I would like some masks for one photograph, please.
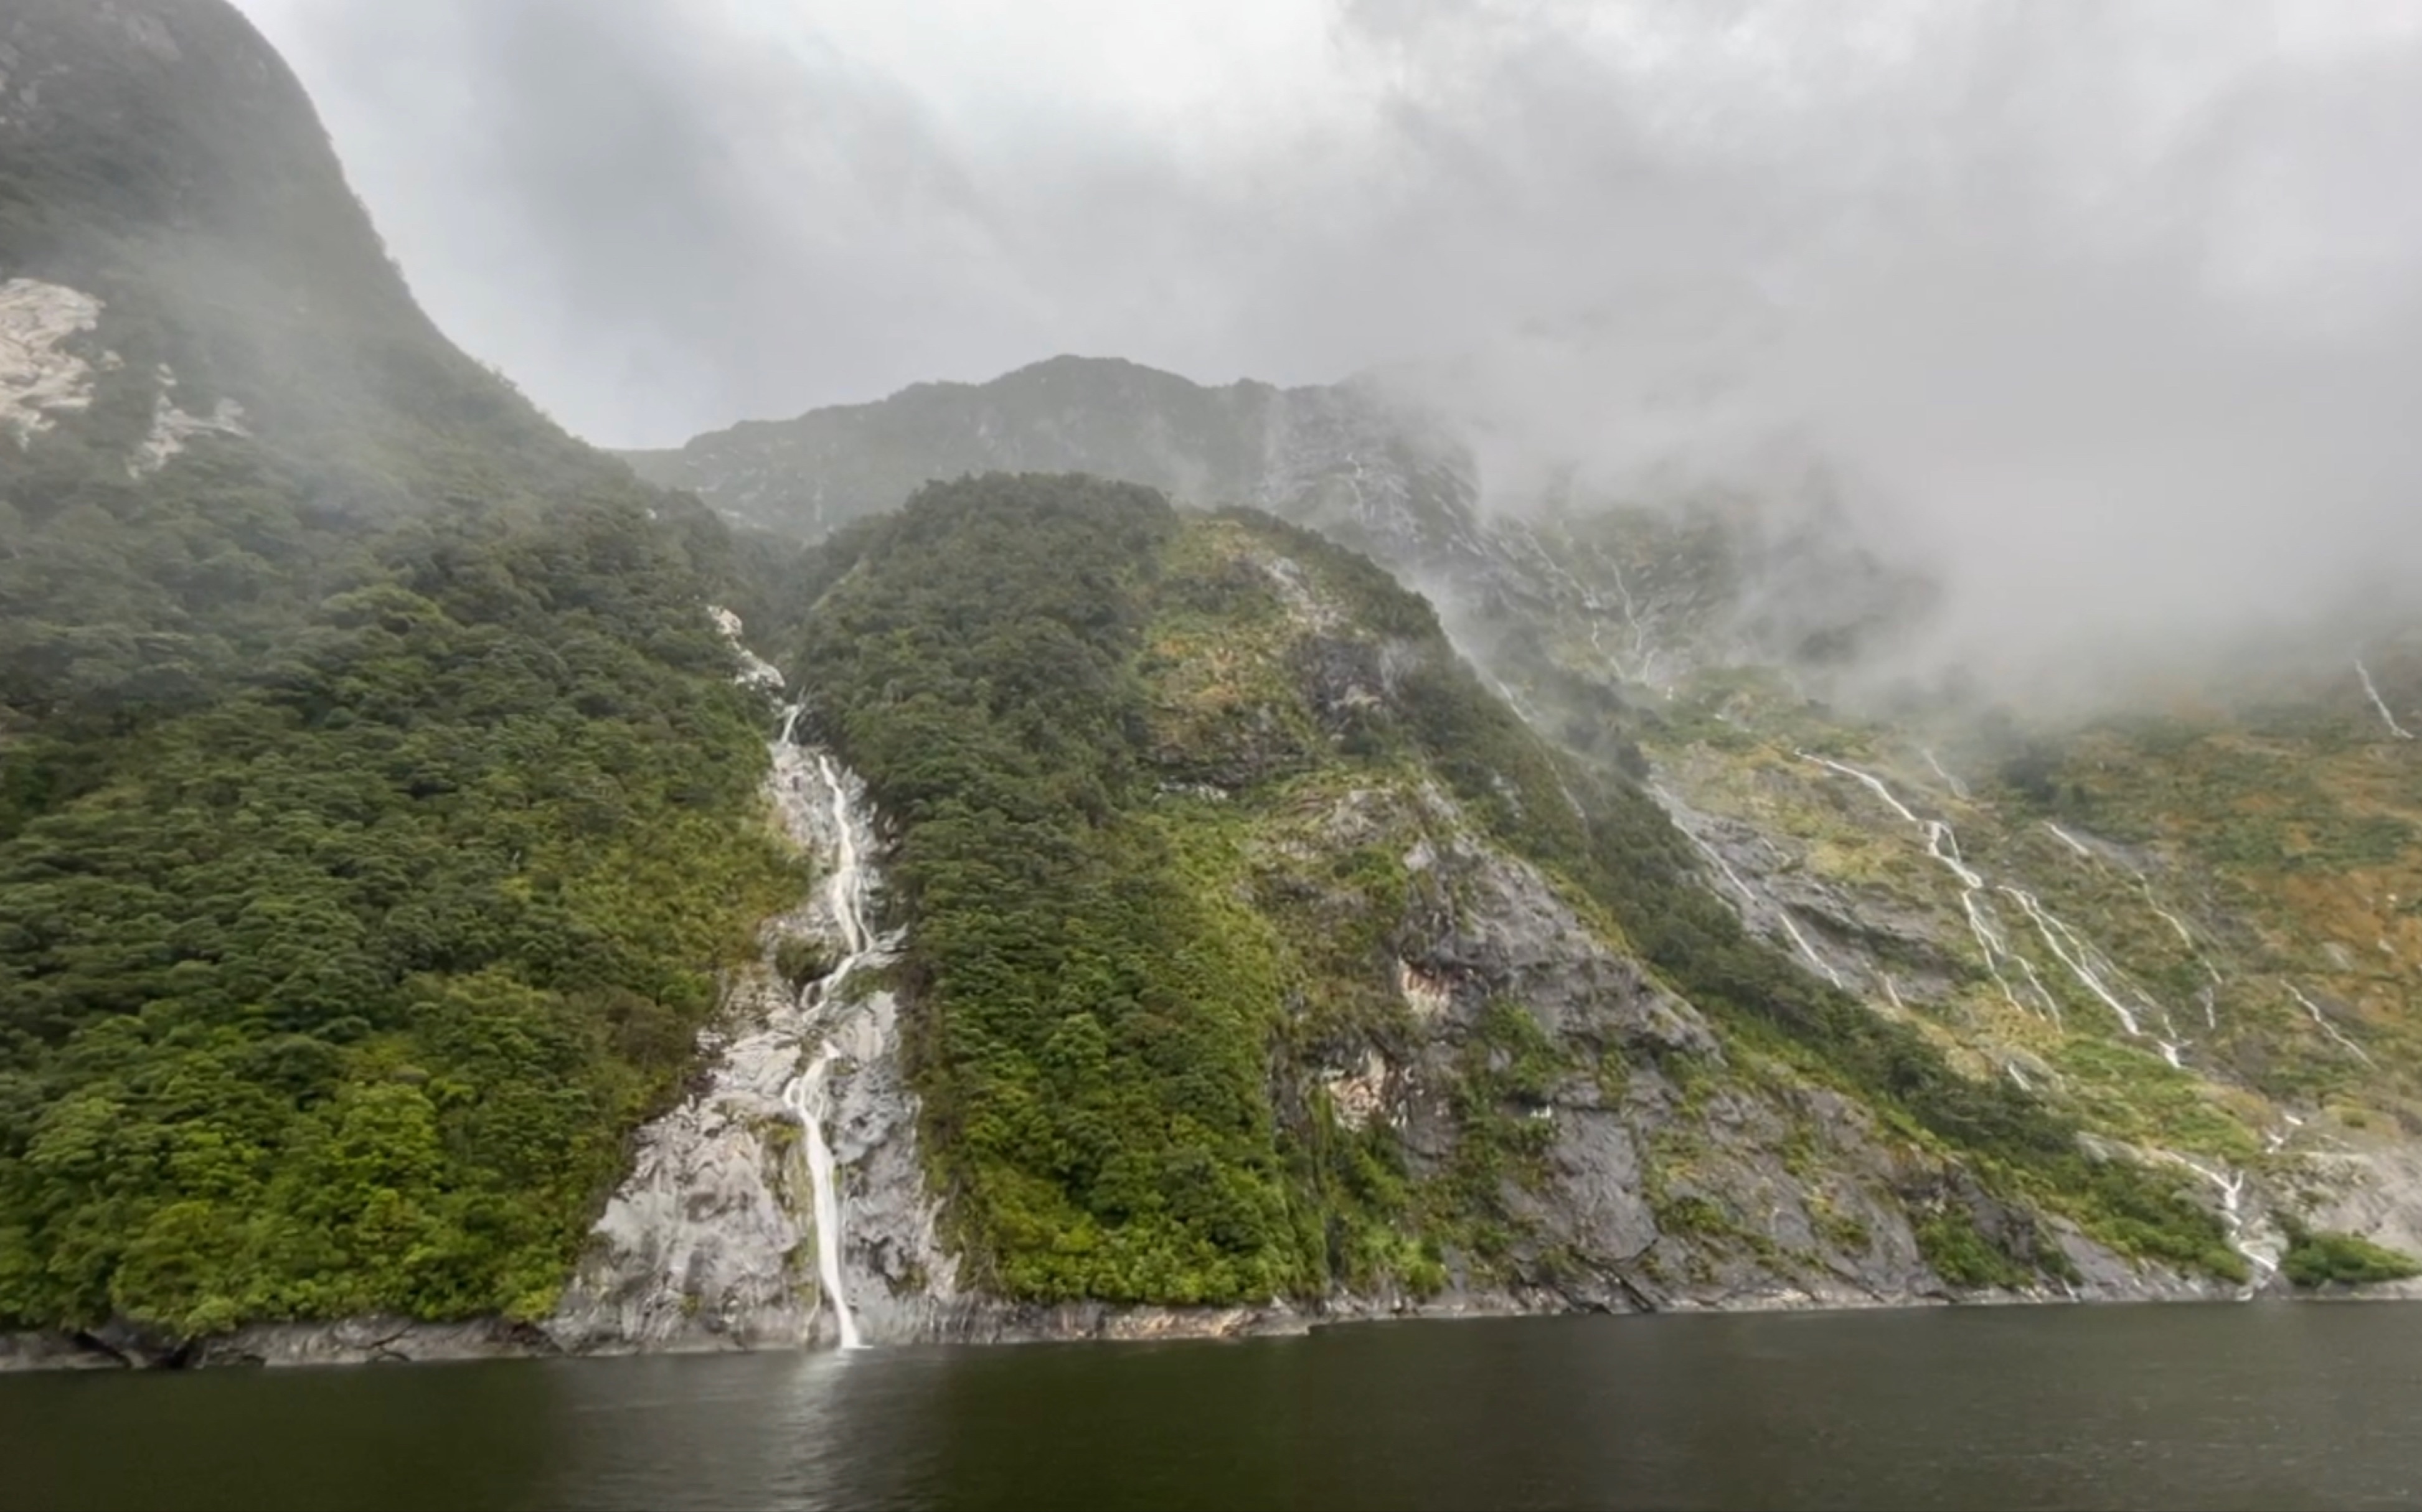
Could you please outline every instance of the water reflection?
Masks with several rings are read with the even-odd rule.
[[[0,1380],[0,1505],[35,1507],[598,1508],[1164,1507],[1168,1508],[2403,1506],[2422,1498],[2422,1307],[2383,1305],[1954,1310],[1902,1314],[1527,1321],[1369,1327],[1242,1343],[523,1363],[322,1372],[26,1378]]]

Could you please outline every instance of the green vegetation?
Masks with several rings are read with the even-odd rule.
[[[2409,1255],[2350,1234],[2312,1230],[2288,1216],[2278,1218],[2288,1242],[2279,1269],[2294,1286],[2309,1289],[2328,1285],[2366,1285],[2406,1279],[2422,1274],[2422,1266]]]
[[[1686,841],[1628,780],[1552,755],[1453,656],[1427,604],[1370,563],[1307,532],[1247,511],[1184,522],[1149,491],[1083,479],[997,475],[927,488],[899,517],[856,532],[799,647],[813,711],[900,828],[893,883],[915,926],[903,978],[913,993],[930,1148],[961,1237],[986,1281],[1018,1297],[1215,1302],[1425,1276],[1442,1242],[1486,1270],[1517,1238],[1502,1197],[1525,1184],[1554,1127],[1532,1115],[1554,1075],[1606,1076],[1605,1064],[1569,1066],[1518,1006],[1492,1007],[1466,1045],[1453,1091],[1457,1149],[1445,1171],[1417,1179],[1387,1130],[1342,1128],[1323,1104],[1273,1116],[1271,1089],[1307,1063],[1338,1064],[1406,1035],[1392,938],[1425,886],[1396,859],[1422,825],[1376,795],[1432,772],[1495,841],[1541,864],[1571,899],[1755,1053],[1853,1094],[2016,1202],[2051,1206],[2130,1253],[2230,1274],[2242,1270],[2216,1222],[2162,1174],[2082,1155],[2075,1124],[2017,1088],[1961,1076],[1914,1027],[1881,1017],[1750,937],[1698,881]],[[1337,847],[1296,829],[1351,794],[1385,839]],[[1164,796],[1171,780],[1218,785],[1211,798]]]
[[[1735,912],[1700,882],[1688,843],[1649,796],[1626,781],[1554,758],[1468,671],[1450,665],[1403,680],[1407,725],[1459,797],[1508,844],[1546,864],[1608,910],[1624,934],[1684,996],[1739,1037],[1888,1113],[1897,1111],[1927,1137],[2005,1186],[2007,1195],[2050,1203],[2131,1254],[2228,1274],[2242,1271],[2216,1219],[2178,1192],[2175,1181],[2139,1168],[2090,1161],[2078,1150],[2076,1124],[2014,1086],[1963,1077],[1913,1026],[1879,1015],[1744,930]]]
[[[799,662],[818,725],[838,741],[900,834],[889,880],[916,920],[902,974],[922,1007],[918,1073],[952,1210],[982,1279],[1013,1296],[1203,1302],[1261,1298],[1307,1286],[1306,1259],[1287,1209],[1265,1081],[1279,990],[1270,950],[1248,912],[1194,882],[1165,826],[1148,812],[1145,694],[1134,669],[1160,554],[1178,531],[1177,516],[1152,491],[1091,480],[995,477],[927,488],[883,526],[859,565],[810,616]]]
[[[1946,1283],[1964,1288],[2016,1287],[2030,1280],[2029,1272],[1984,1237],[1968,1209],[1954,1203],[1920,1217],[1911,1227],[1923,1258]]]
[[[384,1309],[433,1317],[543,1311],[621,1158],[622,1134],[676,1083],[713,997],[715,969],[747,949],[746,925],[796,886],[754,812],[763,710],[729,681],[729,655],[702,617],[698,579],[636,512],[570,509],[538,523],[403,530],[379,543],[375,564],[280,638],[259,667],[190,713],[52,723],[34,743],[58,776],[0,847],[0,1318],[87,1326],[114,1314],[190,1334],[257,1317],[323,1317]]]
[[[684,1074],[720,969],[747,953],[750,924],[798,891],[757,803],[765,714],[703,614],[710,598],[756,612],[730,536],[696,504],[655,492],[563,432],[428,324],[351,196],[298,86],[229,6],[156,7],[160,46],[118,12],[63,0],[27,0],[10,35],[11,70],[45,80],[0,122],[0,269],[99,296],[100,328],[71,339],[96,377],[90,408],[0,455],[0,1325],[90,1327],[116,1317],[181,1337],[260,1317],[535,1316],[549,1306],[637,1123]],[[238,400],[251,437],[201,437],[154,473],[129,470],[164,390],[195,413]]]

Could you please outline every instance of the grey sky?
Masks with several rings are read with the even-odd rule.
[[[240,0],[301,70],[388,241],[439,321],[579,431],[609,444],[672,444],[701,429],[881,395],[920,378],[979,379],[1060,351],[1123,355],[1208,380],[1312,382],[1407,361],[1488,426],[1491,477],[1507,484],[1538,458],[1582,456],[1612,478],[1677,466],[1725,474],[1803,446],[1834,458],[1957,559],[1980,625],[2079,603],[2116,621],[2190,618],[2216,596],[2291,605],[2366,568],[2422,569],[2422,8],[2353,0]]]

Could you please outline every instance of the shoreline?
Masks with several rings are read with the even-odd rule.
[[[1115,1307],[1100,1303],[957,1305],[904,1338],[870,1348],[952,1345],[990,1347],[1045,1343],[1144,1343],[1301,1336],[1325,1329],[1391,1323],[1564,1317],[1746,1313],[1844,1313],[1955,1307],[2104,1306],[2236,1302],[2375,1302],[2422,1300],[2422,1282],[2254,1292],[2180,1282],[2088,1296],[2052,1291],[1909,1294],[1904,1296],[1788,1288],[1720,1297],[1675,1297],[1647,1307],[1579,1303],[1554,1293],[1467,1293],[1423,1302],[1341,1298],[1307,1309],[1283,1304],[1222,1308]],[[118,1326],[85,1333],[43,1329],[0,1333],[0,1374],[80,1371],[330,1367],[505,1359],[566,1359],[820,1351],[767,1342],[694,1343],[669,1348],[563,1348],[538,1325],[490,1318],[438,1323],[394,1317],[358,1317],[322,1322],[262,1322],[216,1336],[179,1343]]]

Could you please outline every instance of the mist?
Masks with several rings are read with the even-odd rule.
[[[1787,507],[1814,472],[1876,550],[1937,575],[1947,590],[1925,654],[2016,678],[2319,627],[2353,638],[2422,582],[2422,14],[2358,0],[2146,0],[2095,7],[1916,0],[1844,10],[1821,0],[1237,5],[738,0],[244,0],[311,86],[360,191],[439,322],[581,432],[606,444],[665,444],[735,420],[878,397],[919,379],[980,379],[1060,351],[1127,357],[1199,379],[1313,382],[1375,370],[1468,424],[1491,508],[1522,509],[1559,467],[1604,497],[1653,501],[1745,488]]]

